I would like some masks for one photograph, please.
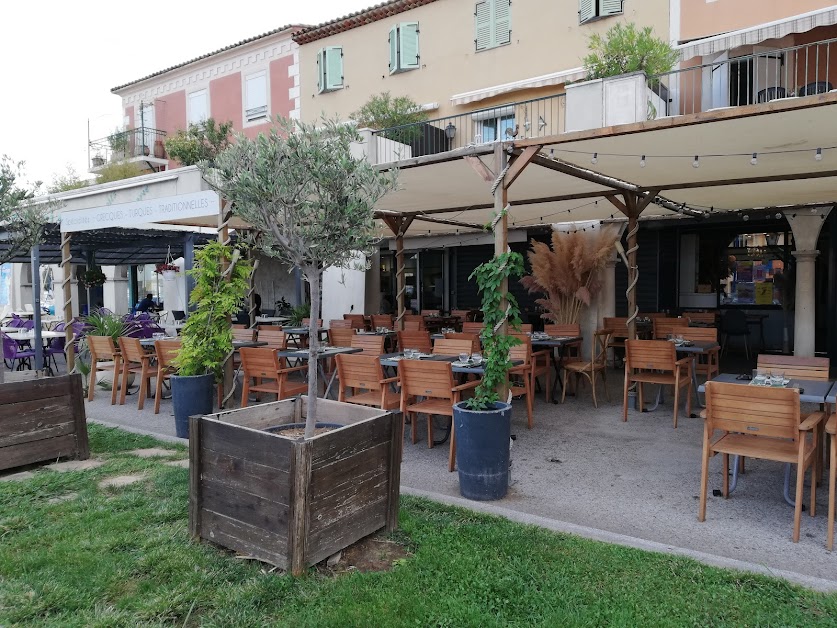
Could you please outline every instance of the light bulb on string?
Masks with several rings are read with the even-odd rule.
[[[750,161],[751,165],[755,166],[758,165],[758,154],[754,152],[752,156]]]
[[[598,153],[596,152],[594,152],[592,157],[591,159],[591,163],[594,165],[598,163]]]
[[[781,219],[782,218],[782,214],[779,212],[777,212],[775,216],[777,220]]]
[[[819,162],[820,161],[822,161],[823,156],[822,152],[822,148],[817,148],[816,151],[815,156],[815,160]]]
[[[695,168],[699,168],[700,164],[698,155],[695,155],[694,158],[692,165]]]
[[[742,216],[743,221],[749,221],[750,218],[749,215],[746,214]]]
[[[641,168],[645,168],[646,166],[646,156],[644,155],[642,155],[640,161],[640,166]]]

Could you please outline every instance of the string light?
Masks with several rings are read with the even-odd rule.
[[[781,219],[782,218],[782,214],[779,212],[777,212],[775,216],[777,220]]]
[[[591,163],[594,165],[598,163],[598,153],[596,152],[594,152],[592,157],[591,159]]]
[[[822,148],[817,148],[816,151],[815,156],[815,160],[819,162],[820,161],[822,161],[823,156],[822,152]]]
[[[643,154],[641,157],[640,162],[640,166],[641,168],[645,168],[646,166],[646,156]]]
[[[750,161],[751,165],[755,166],[758,165],[758,153],[755,152],[753,153]]]
[[[698,155],[695,155],[694,158],[692,165],[695,168],[699,168],[700,164]]]
[[[742,219],[745,221],[749,221],[749,215],[745,214]]]

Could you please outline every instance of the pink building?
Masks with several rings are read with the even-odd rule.
[[[236,43],[113,88],[111,92],[121,97],[125,132],[112,134],[106,138],[90,141],[90,171],[95,172],[107,161],[123,159],[138,163],[144,170],[157,171],[177,167],[177,163],[167,159],[163,143],[166,137],[210,117],[219,122],[232,122],[234,129],[252,137],[268,128],[271,120],[279,116],[298,118],[300,113],[300,97],[298,47],[291,37],[303,27],[288,25]]]

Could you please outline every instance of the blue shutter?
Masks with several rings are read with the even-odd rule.
[[[399,69],[402,70],[418,69],[420,64],[419,57],[419,25],[416,21],[399,24],[399,38],[400,42],[399,57]]]
[[[511,0],[494,0],[494,14],[493,18],[494,32],[494,40],[493,45],[496,46],[507,44],[511,42]]]
[[[492,12],[491,0],[484,0],[476,4],[475,19],[475,44],[476,50],[483,50],[493,46]]]
[[[332,46],[324,49],[325,65],[325,89],[328,91],[339,89],[343,87],[343,60],[342,47],[336,46]]]
[[[579,0],[579,23],[584,23],[596,17],[596,6],[597,0]]]
[[[398,50],[398,27],[395,26],[390,29],[388,42],[389,46],[389,73],[392,74],[398,71],[399,67]]]
[[[600,7],[599,16],[605,16],[620,14],[623,12],[623,0],[600,0]]]

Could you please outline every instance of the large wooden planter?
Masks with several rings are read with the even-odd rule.
[[[402,428],[400,415],[329,400],[318,399],[318,422],[337,423],[346,426],[302,441],[263,431],[269,427],[305,421],[307,398],[303,397],[190,419],[190,533],[297,574],[381,528],[396,529],[398,517]]]
[[[30,381],[16,381],[0,384],[0,470],[65,457],[88,459],[89,453],[81,375],[76,374],[59,377],[34,379]]]

